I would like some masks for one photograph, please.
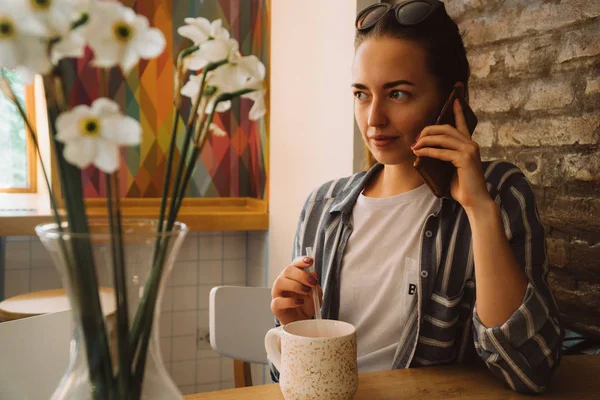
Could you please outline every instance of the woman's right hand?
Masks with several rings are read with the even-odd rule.
[[[312,319],[314,315],[314,309],[312,291],[318,289],[319,297],[319,303],[322,304],[322,291],[317,279],[316,273],[310,273],[305,270],[313,264],[313,259],[309,257],[303,256],[297,258],[286,268],[281,273],[276,279],[273,285],[272,292],[272,296],[271,309],[274,315],[278,318],[282,325],[292,322],[302,320]]]

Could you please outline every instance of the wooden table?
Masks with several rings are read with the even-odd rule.
[[[448,366],[397,370],[360,374],[358,391],[354,400],[396,400],[400,399],[421,400],[453,399],[470,400],[505,400],[533,398],[513,392],[487,370],[454,365]],[[574,399],[589,400],[600,399],[600,356],[564,356],[545,395],[532,397],[536,399]],[[185,400],[232,400],[236,399],[251,400],[284,400],[278,384],[270,384],[245,388],[227,390],[186,396]]]

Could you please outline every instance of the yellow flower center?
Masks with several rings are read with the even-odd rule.
[[[6,18],[1,18],[0,16],[0,39],[8,39],[14,36],[15,35],[15,31],[13,23],[10,19]]]
[[[41,10],[45,10],[49,8],[52,4],[53,0],[30,0],[31,5],[34,9]]]
[[[123,42],[127,42],[133,37],[134,29],[132,26],[124,21],[117,21],[113,26],[113,34],[117,40]]]
[[[101,123],[99,119],[95,118],[86,118],[80,121],[80,132],[85,136],[94,137],[100,134]]]

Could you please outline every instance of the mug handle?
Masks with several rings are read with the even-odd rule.
[[[277,344],[277,339],[283,337],[283,326],[279,326],[281,327],[274,328],[268,331],[265,337],[265,348],[267,353],[267,357],[274,365],[280,371],[281,357],[281,352]]]

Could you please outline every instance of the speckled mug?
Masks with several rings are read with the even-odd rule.
[[[268,357],[280,373],[280,387],[285,400],[309,399],[320,400],[349,400],[353,399],[358,387],[356,330],[354,326],[346,322],[330,320],[306,320],[295,322],[270,330],[265,337],[265,346]],[[281,338],[281,351],[277,345],[277,338]]]

